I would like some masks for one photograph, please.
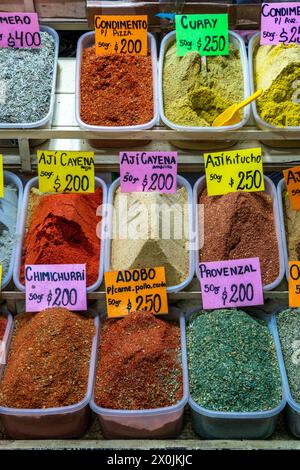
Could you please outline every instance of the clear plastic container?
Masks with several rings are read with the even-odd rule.
[[[107,225],[107,240],[105,248],[105,256],[104,267],[105,271],[111,271],[111,253],[113,221],[113,208],[115,192],[120,185],[120,178],[117,178],[112,184],[109,189],[108,196]],[[186,179],[179,175],[178,174],[177,179],[178,187],[185,187],[188,195],[188,203],[190,208],[189,221],[189,239],[191,243],[194,231],[194,217],[192,209],[193,207],[193,198],[192,189],[190,183]],[[174,286],[167,286],[167,293],[178,292],[188,286],[192,280],[194,276],[195,271],[194,258],[194,253],[191,248],[189,251],[189,272],[185,280],[179,284]]]
[[[80,437],[85,431],[88,425],[89,419],[89,402],[92,394],[94,381],[97,347],[99,328],[99,317],[95,316],[95,325],[96,331],[93,339],[89,370],[88,385],[86,395],[82,401],[76,404],[63,407],[40,409],[29,409],[9,408],[0,406],[0,416],[6,432],[11,439],[56,439]],[[9,342],[6,349],[9,350]],[[3,373],[0,374],[0,380]]]
[[[286,413],[288,425],[291,432],[294,436],[300,438],[300,404],[293,399],[290,388],[287,375],[283,356],[281,346],[279,334],[276,319],[276,314],[283,309],[278,310],[272,315],[271,326],[276,345],[277,353],[279,359],[279,363],[282,376],[284,390],[287,402]]]
[[[0,123],[0,129],[16,129],[43,128],[51,126],[54,109],[55,98],[56,78],[58,61],[59,45],[59,37],[57,33],[54,29],[47,26],[40,26],[40,30],[48,33],[54,38],[55,44],[55,50],[53,71],[51,93],[49,109],[47,115],[43,118],[35,122],[27,123]]]
[[[15,241],[11,255],[11,258],[7,275],[3,276],[2,283],[2,290],[9,284],[12,278],[15,258],[16,248],[19,237],[18,226],[18,222],[20,218],[21,214],[22,207],[23,193],[23,185],[19,177],[13,173],[9,171],[4,170],[4,185],[11,185],[17,187],[18,199],[18,203],[17,214],[15,234]]]
[[[15,261],[13,271],[13,277],[15,285],[18,290],[25,292],[25,285],[21,283],[20,276],[20,272],[22,264],[22,251],[25,234],[28,211],[28,205],[31,188],[38,188],[38,177],[34,177],[28,181],[25,187],[22,208],[18,225],[18,241],[16,249]],[[102,187],[102,205],[101,240],[101,245],[99,263],[99,272],[97,281],[92,285],[87,287],[87,292],[91,292],[97,290],[101,284],[103,279],[103,274],[105,250],[105,231],[106,215],[107,193],[107,187],[105,182],[99,177],[95,176],[95,187]],[[79,262],[78,260],[74,259],[74,263]]]
[[[284,250],[283,252],[282,231],[281,222],[280,220],[278,203],[276,189],[274,184],[271,179],[264,175],[265,191],[268,195],[272,197],[273,203],[274,224],[277,238],[278,248],[279,263],[280,267],[279,269],[279,273],[276,279],[271,283],[263,286],[263,290],[266,291],[274,290],[281,282],[284,276],[285,269]],[[198,205],[199,196],[206,187],[206,177],[202,175],[196,182],[194,186],[193,192],[194,206],[194,211],[196,215],[196,237],[199,237],[199,225],[197,205]],[[196,272],[199,282],[201,278],[199,270],[199,251],[195,251],[195,264]],[[199,239],[197,242],[197,246],[199,246]]]
[[[274,431],[279,415],[286,405],[285,391],[283,386],[282,391],[282,398],[278,406],[270,410],[255,412],[223,412],[213,411],[200,406],[189,395],[189,403],[191,410],[193,428],[197,434],[206,439],[254,439],[259,440],[268,438]],[[272,316],[256,308],[241,309],[266,321],[275,341],[273,330],[271,326],[271,320]],[[186,320],[193,314],[201,309],[194,309],[187,313]],[[277,355],[279,361],[279,356]]]
[[[155,38],[152,34],[148,33],[148,49],[150,50],[152,62],[153,86],[153,117],[150,121],[140,125],[124,126],[99,126],[87,124],[81,119],[80,112],[80,79],[82,56],[82,51],[87,48],[93,46],[95,42],[95,33],[92,31],[84,34],[80,37],[77,45],[76,66],[75,89],[75,113],[76,119],[80,127],[87,130],[95,132],[108,132],[119,133],[138,130],[146,130],[152,128],[159,120],[158,108],[157,71],[157,51]],[[114,143],[111,139],[107,140],[93,140],[89,140],[90,144],[95,147],[109,147],[116,146],[121,148],[123,146],[133,146],[142,145],[148,142],[148,141],[125,140]]]
[[[258,113],[256,102],[257,101],[253,101],[251,105],[254,118],[258,127],[263,130],[270,130],[282,136],[282,140],[266,141],[261,140],[265,144],[280,148],[285,147],[299,147],[300,143],[300,140],[293,140],[285,141],[292,136],[294,132],[299,134],[300,126],[289,126],[282,128],[271,124],[262,119]],[[249,43],[248,50],[248,54],[250,82],[250,93],[253,94],[256,90],[254,79],[254,55],[259,44],[260,40],[260,33],[256,33],[258,34],[253,35]]]
[[[285,271],[287,282],[289,279],[289,263],[288,254],[287,241],[285,229],[284,211],[283,204],[283,193],[286,189],[286,185],[283,177],[279,182],[277,186],[277,191],[279,210],[279,217],[281,229],[281,234],[283,247],[283,251],[285,267]]]
[[[162,408],[139,410],[118,410],[99,407],[95,402],[93,393],[90,404],[91,408],[98,417],[104,437],[110,439],[150,439],[162,439],[176,437],[180,432],[182,428],[184,408],[188,399],[188,384],[187,373],[186,350],[186,344],[184,324],[184,316],[174,309],[167,315],[159,315],[159,318],[168,321],[175,321],[180,322],[183,383],[183,398],[175,405]],[[101,342],[101,334],[98,336]]]
[[[164,111],[163,88],[163,71],[164,57],[169,45],[175,41],[176,33],[173,31],[165,36],[161,44],[158,68],[158,89],[159,109],[160,117],[166,126],[172,129],[179,131],[197,132],[198,136],[202,132],[204,133],[233,131],[240,128],[246,124],[250,116],[250,105],[246,106],[243,111],[243,117],[241,121],[235,125],[216,127],[199,127],[178,125],[172,122],[165,116]],[[244,98],[246,99],[249,95],[249,76],[246,49],[242,37],[235,33],[230,31],[229,34],[229,42],[235,45],[239,49],[240,53],[244,79]],[[220,141],[211,142],[211,141],[205,143],[205,137],[203,141],[198,143],[197,148],[199,148],[199,144],[205,144],[205,148],[213,149],[215,144],[220,149]],[[190,145],[187,147],[187,141],[177,141],[173,143],[182,148],[190,148]],[[222,142],[222,147],[230,147],[233,143],[229,141]]]

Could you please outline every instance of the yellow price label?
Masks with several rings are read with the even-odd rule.
[[[148,19],[147,15],[129,15],[125,16],[97,15],[94,17],[95,39],[96,55],[124,54],[139,55],[146,56],[148,51],[148,43],[147,39],[148,25]]]
[[[4,196],[4,182],[3,165],[3,155],[0,154],[0,198],[3,198]]]
[[[37,153],[39,191],[45,193],[60,193],[64,192],[71,193],[94,193],[95,189],[94,152],[66,151],[39,151]]]
[[[108,317],[122,317],[136,311],[146,310],[154,314],[164,314],[168,313],[168,304],[166,286],[165,271],[165,267],[157,267],[153,268],[147,268],[119,271],[104,272],[106,296],[107,313]]]
[[[261,147],[248,149],[210,153],[204,154],[204,159],[207,187],[207,191],[209,196],[223,195],[231,192],[242,191],[248,192],[255,191],[262,191],[265,189],[264,182]]]
[[[289,307],[300,307],[300,261],[289,261]]]
[[[283,169],[283,174],[285,181],[289,198],[290,198],[291,205],[293,210],[299,210],[300,208],[300,166],[296,166],[296,167],[291,168],[284,170]]]

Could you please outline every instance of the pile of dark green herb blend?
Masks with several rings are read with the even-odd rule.
[[[54,64],[55,52],[55,43],[53,37],[46,32],[41,32],[41,47],[37,49],[16,49],[4,48],[0,49],[0,123],[33,123],[45,117],[49,111]]]
[[[295,309],[289,308],[282,311],[277,314],[276,318],[281,346],[288,380],[292,396],[295,401],[300,403],[300,309]]]
[[[273,338],[266,323],[240,310],[231,310],[222,309],[213,311],[200,311],[189,318],[187,325],[187,345],[190,392],[193,399],[198,405],[211,410],[227,412],[252,412],[269,410],[279,405],[282,397],[282,391],[281,378]]]

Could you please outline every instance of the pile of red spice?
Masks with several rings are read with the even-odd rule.
[[[180,353],[180,328],[177,324],[164,321],[147,312],[136,312],[120,320],[110,319],[104,321],[101,331],[99,351],[99,361],[97,367],[95,387],[95,401],[97,405],[105,408],[135,410],[170,406],[176,404],[182,397],[182,373]]]
[[[66,406],[78,403],[85,397],[87,390],[91,351],[93,338],[95,334],[95,328],[93,319],[79,314],[74,313],[62,308],[51,308],[35,314],[20,314],[15,319],[15,328],[6,368],[0,386],[0,406],[30,409],[39,409]]]
[[[42,194],[35,191],[31,191],[29,206],[29,222],[24,240],[22,258],[21,280],[24,284],[24,268],[25,264],[86,264],[87,278],[87,285],[91,285],[97,281],[99,271],[100,239],[97,234],[97,227],[101,219],[96,214],[97,209],[102,203],[102,188],[97,188],[94,194]]]
[[[3,316],[0,316],[0,342],[3,338],[6,330],[7,322],[7,318]]]
[[[128,126],[144,124],[152,120],[153,116],[153,81],[151,56],[137,56],[120,54],[101,56],[96,55],[94,46],[83,50],[81,69],[80,92],[80,116],[84,122],[91,125],[106,126]]]

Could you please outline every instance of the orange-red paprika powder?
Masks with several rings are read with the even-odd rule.
[[[29,223],[25,236],[23,247],[22,258],[21,280],[24,284],[24,268],[25,264],[86,264],[87,278],[87,285],[91,285],[97,281],[99,271],[100,241],[97,232],[97,226],[100,220],[96,213],[97,209],[102,203],[102,188],[97,188],[94,194],[47,194],[43,195],[35,190],[31,192],[30,199]]]
[[[7,320],[6,317],[2,316],[0,316],[0,342],[3,339],[7,324]]]

